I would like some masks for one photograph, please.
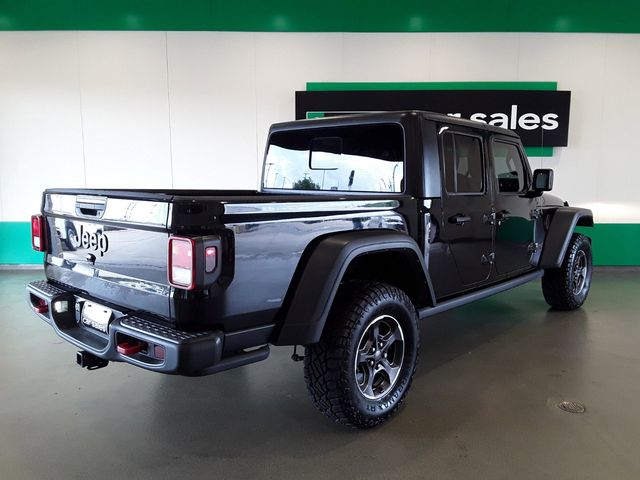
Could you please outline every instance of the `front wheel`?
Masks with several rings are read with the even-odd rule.
[[[342,288],[319,343],[307,346],[304,365],[306,383],[315,405],[325,414],[337,422],[362,428],[369,428],[384,422],[396,411],[406,396],[415,370],[419,346],[419,334],[417,314],[413,305],[405,293],[397,288],[386,284],[370,282],[352,282]]]
[[[586,236],[574,233],[567,248],[562,264],[559,268],[546,269],[542,281],[543,294],[546,301],[551,307],[560,310],[573,310],[578,308],[585,302],[591,285],[592,267],[592,258],[591,243]]]

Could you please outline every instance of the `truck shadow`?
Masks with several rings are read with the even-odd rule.
[[[426,376],[433,370],[459,357],[471,354],[479,348],[486,346],[519,326],[533,326],[551,324],[565,320],[571,320],[571,333],[565,337],[557,336],[560,341],[564,338],[567,342],[583,341],[588,315],[584,309],[568,312],[551,310],[542,299],[525,293],[515,300],[513,293],[511,298],[502,300],[500,296],[479,301],[426,319],[421,322],[421,355],[415,378]],[[523,350],[530,347],[522,345]]]
[[[458,357],[468,354],[483,345],[502,335],[527,320],[527,316],[521,315],[522,303],[518,307],[512,303],[493,298],[484,300],[427,318],[420,323],[421,337],[421,357],[416,374],[417,378],[427,374],[432,370]],[[533,308],[539,307],[538,302]]]
[[[467,422],[482,415],[486,405],[479,401],[493,388],[509,389],[530,365],[514,359],[513,364],[486,367],[491,351],[485,352],[483,360],[468,362],[455,360],[484,349],[516,329],[522,329],[518,336],[526,338],[548,324],[570,318],[572,340],[558,340],[558,348],[563,348],[562,342],[571,343],[574,350],[580,351],[584,342],[584,313],[572,312],[569,317],[547,309],[543,301],[525,290],[511,294],[509,299],[494,297],[421,321],[422,349],[416,376],[404,411],[379,428],[366,431],[353,430],[333,423],[316,411],[306,391],[301,364],[290,361],[291,348],[273,348],[270,360],[205,378],[163,377],[157,384],[151,410],[150,435],[171,449],[166,454],[176,462],[201,462],[213,466],[249,458],[258,477],[262,468],[279,458],[293,464],[300,460],[343,464],[346,457],[369,459],[358,467],[357,475],[375,474],[382,478],[387,471],[392,479],[394,470],[440,446],[442,442],[452,442],[452,432],[456,432]],[[382,441],[393,451],[393,455],[374,455]],[[464,450],[456,441],[452,448]],[[353,473],[346,467],[344,476]],[[510,337],[503,340],[503,344],[511,342]],[[515,357],[518,345],[513,345]]]

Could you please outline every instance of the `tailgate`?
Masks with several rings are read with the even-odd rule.
[[[105,301],[134,310],[144,310],[170,319],[169,295],[170,289],[167,279],[167,225],[171,204],[169,200],[149,200],[111,197],[107,195],[62,194],[44,192],[44,214],[46,219],[49,246],[45,261],[45,269],[47,278],[64,283]]]

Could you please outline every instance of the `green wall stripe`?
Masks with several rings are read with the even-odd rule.
[[[43,262],[43,254],[39,252],[34,251],[31,246],[31,227],[30,222],[0,222],[0,264],[38,264]]]
[[[306,87],[306,91],[335,91],[390,90],[557,90],[557,82],[516,82],[504,81],[478,82],[462,81],[460,82],[307,82]]]
[[[596,224],[594,228],[578,227],[576,230],[590,237],[592,241],[594,260],[594,265],[621,266],[640,266],[640,250],[638,247],[640,244],[640,224]]]
[[[594,228],[586,228],[580,227],[576,229],[592,238],[594,254],[594,264],[612,266],[640,266],[640,224],[596,224]],[[42,264],[42,254],[31,249],[30,228],[30,222],[0,222],[0,264]]]
[[[530,147],[525,147],[525,150],[527,157],[552,157],[554,149],[548,146],[544,147],[534,147],[528,146]]]
[[[327,0],[313,3],[297,0],[248,0],[241,3],[221,0],[0,0],[0,30],[162,30],[265,31],[311,32],[316,31],[339,32],[591,32],[640,33],[640,2],[633,0],[606,1],[602,0],[490,0],[483,2],[476,0],[458,0],[454,3],[437,0],[398,0],[391,2],[376,0]]]

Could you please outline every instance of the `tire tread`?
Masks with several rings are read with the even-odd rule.
[[[546,269],[542,281],[542,288],[544,297],[547,303],[554,309],[567,311],[577,309],[583,304],[586,297],[580,300],[572,291],[571,282],[571,272],[573,259],[580,248],[588,250],[589,259],[591,258],[590,247],[590,243],[588,237],[574,232],[566,252],[561,266],[557,268]]]
[[[352,373],[343,360],[351,347],[352,333],[366,313],[367,307],[373,306],[380,298],[395,299],[415,310],[408,296],[402,291],[390,285],[374,282],[349,282],[342,286],[338,294],[320,342],[306,347],[304,367],[306,385],[316,407],[327,416],[340,424],[362,428],[370,428],[383,422],[393,414],[401,405],[408,390],[415,371],[415,363],[403,395],[394,406],[383,415],[372,418],[361,415],[348,400],[353,384],[347,380]],[[417,354],[419,350],[419,336]],[[417,322],[417,316],[413,320]]]

